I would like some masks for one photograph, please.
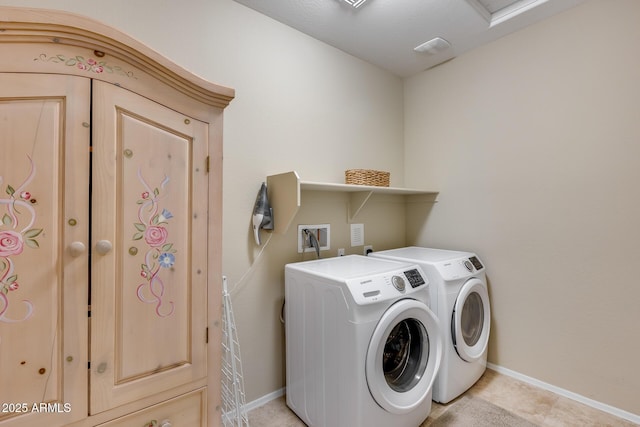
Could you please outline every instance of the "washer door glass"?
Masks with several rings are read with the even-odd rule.
[[[489,332],[490,328],[490,308],[488,294],[486,285],[478,279],[474,278],[466,282],[457,297],[452,316],[452,338],[457,352],[462,359],[469,362],[473,362],[480,359],[484,354],[488,345]]]
[[[442,358],[442,339],[436,317],[424,303],[415,300],[407,299],[396,302],[386,311],[376,327],[368,348],[366,364],[366,376],[369,389],[376,402],[384,409],[392,413],[401,414],[410,412],[430,397],[430,391]]]
[[[392,329],[385,343],[383,354],[383,371],[387,384],[394,390],[398,392],[405,392],[413,388],[423,375],[429,358],[423,356],[429,352],[429,337],[423,324],[416,319],[404,319]]]

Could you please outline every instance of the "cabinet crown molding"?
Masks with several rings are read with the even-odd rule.
[[[72,13],[42,9],[7,7],[0,6],[0,67],[4,71],[68,74],[78,75],[112,83],[153,98],[153,94],[158,85],[170,87],[205,104],[221,108],[226,107],[235,96],[234,89],[212,83],[175,64],[152,49],[122,32],[93,19]],[[16,52],[15,44],[20,44],[20,53]],[[12,55],[1,55],[6,52]]]

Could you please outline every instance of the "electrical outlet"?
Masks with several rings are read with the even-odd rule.
[[[309,252],[315,252],[315,248],[311,244],[309,238],[304,230],[308,230],[309,233],[314,235],[319,244],[321,251],[328,250],[330,249],[330,224],[318,224],[314,225],[298,225],[298,233],[297,237],[298,243],[298,253]]]
[[[339,248],[337,252],[337,254],[340,258],[340,256],[345,256],[345,249],[343,248]]]
[[[368,255],[372,252],[373,252],[373,246],[371,245],[365,245],[363,251],[363,255],[367,256]]]

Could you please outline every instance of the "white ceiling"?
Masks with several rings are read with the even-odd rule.
[[[234,0],[274,19],[333,46],[402,77],[407,77],[446,61],[467,51],[570,8],[586,0],[369,0],[357,10],[342,0]],[[436,37],[444,38],[451,46],[435,54],[414,52],[414,48]],[[498,9],[492,14],[489,10]],[[515,3],[505,7],[509,3]]]

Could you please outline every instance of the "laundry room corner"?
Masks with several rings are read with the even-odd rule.
[[[412,244],[477,252],[486,263],[492,307],[493,325],[488,356],[489,362],[634,414],[640,414],[640,372],[636,367],[640,344],[628,337],[640,318],[635,302],[640,300],[640,290],[635,284],[635,259],[639,257],[637,220],[640,210],[637,193],[640,126],[637,115],[640,90],[634,70],[640,69],[640,57],[636,54],[640,31],[635,18],[640,15],[640,2],[592,0],[405,80],[406,185],[415,186],[433,184],[441,192],[427,222],[415,221],[407,227],[417,233]]]

